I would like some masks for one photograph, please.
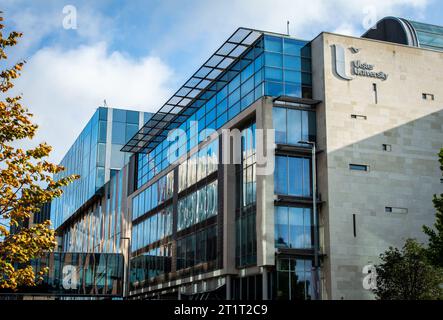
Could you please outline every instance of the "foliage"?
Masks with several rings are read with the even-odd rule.
[[[438,267],[443,268],[443,194],[438,195],[434,195],[433,203],[436,210],[436,221],[433,228],[425,226],[423,228],[424,233],[429,237],[429,242],[427,251],[428,257],[432,264]],[[439,154],[440,168],[443,174],[443,148]]]
[[[30,286],[35,285],[46,271],[45,269],[39,270],[36,275],[28,262],[33,259],[40,257],[44,252],[53,250],[56,245],[54,231],[50,229],[50,221],[27,228],[16,228],[17,232],[11,233],[10,229],[21,225],[42,207],[46,203],[62,194],[61,187],[66,186],[79,176],[69,176],[58,181],[52,180],[52,175],[64,171],[63,167],[50,163],[44,159],[51,153],[51,147],[43,143],[34,148],[27,150],[15,147],[22,139],[32,139],[35,135],[38,126],[31,122],[32,115],[21,103],[22,96],[7,97],[7,92],[14,87],[13,80],[19,77],[25,61],[21,61],[8,68],[6,64],[7,57],[6,50],[16,45],[22,34],[14,31],[4,37],[3,15],[0,11],[0,148],[0,218],[4,218],[7,224],[0,223],[0,288],[7,289],[15,289],[19,286]]]
[[[381,263],[376,266],[377,282],[377,286],[373,291],[379,300],[433,300],[442,298],[442,289],[439,287],[443,280],[443,275],[442,270],[431,265],[428,261],[426,251],[422,245],[411,239],[408,239],[400,252],[397,248],[390,248],[384,253],[380,255]]]

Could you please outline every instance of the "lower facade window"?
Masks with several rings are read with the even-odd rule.
[[[262,286],[263,282],[262,275],[255,275],[253,276],[233,278],[231,287],[232,291],[232,295],[231,296],[233,300],[250,300],[248,301],[257,300],[262,300],[263,298]]]
[[[135,290],[144,286],[149,283],[149,280],[161,275],[171,272],[171,244],[167,244],[153,249],[141,255],[131,259],[130,266],[130,290]]]
[[[192,267],[199,264],[218,260],[217,259],[217,226],[213,225],[177,240],[177,270],[179,270]]]
[[[312,213],[312,208],[278,206],[279,207],[275,207],[275,247],[280,248],[307,249],[313,249],[313,242],[312,238],[313,234]]]
[[[271,299],[276,300],[315,300],[315,291],[317,287],[317,279],[316,272],[313,268],[313,264],[312,260],[295,258],[278,258],[276,271],[271,276]]]

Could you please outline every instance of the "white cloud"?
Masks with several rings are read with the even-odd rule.
[[[40,127],[35,142],[46,141],[55,148],[51,160],[58,162],[73,142],[95,110],[106,98],[108,106],[146,111],[156,111],[161,104],[168,98],[171,92],[168,87],[173,74],[172,70],[158,58],[150,56],[135,60],[118,52],[108,52],[105,42],[90,46],[82,46],[76,49],[65,51],[55,48],[46,48],[38,51],[29,61],[24,70],[21,78],[17,81],[15,90],[24,94],[24,103],[35,115],[35,119]]]

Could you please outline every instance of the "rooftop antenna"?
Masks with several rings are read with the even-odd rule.
[[[105,98],[103,102],[104,103],[104,107],[107,107],[107,102]]]
[[[290,22],[288,19],[287,24],[287,34],[289,37],[290,34],[290,30],[289,32],[290,28]]]

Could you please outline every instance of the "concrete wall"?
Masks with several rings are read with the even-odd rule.
[[[437,154],[443,146],[443,53],[370,40],[323,33],[312,42],[314,98],[324,101],[318,108],[318,126],[319,148],[325,151],[319,158],[319,191],[326,202],[321,211],[322,247],[326,256],[323,272],[324,284],[323,299],[370,299],[374,296],[362,286],[362,269],[365,265],[378,262],[378,256],[390,246],[402,247],[405,239],[412,237],[424,242],[426,238],[422,232],[422,225],[432,225],[434,221],[433,194],[443,192]],[[374,71],[382,71],[388,75],[387,81],[366,77],[353,76],[353,80],[347,81],[339,78],[335,73],[331,45],[342,45],[345,50],[347,74],[351,75],[351,61],[358,60],[374,65]],[[350,163],[370,165],[370,172],[350,171]],[[403,214],[385,213],[385,207],[407,208],[408,212]],[[421,93],[435,94],[435,101],[424,100]],[[364,115],[366,120],[351,119],[351,114]],[[382,144],[392,145],[392,152],[383,151]],[[378,104],[375,100],[373,83],[377,85]],[[356,214],[356,238],[353,231],[353,218]],[[359,49],[357,53],[352,53],[351,48]]]

